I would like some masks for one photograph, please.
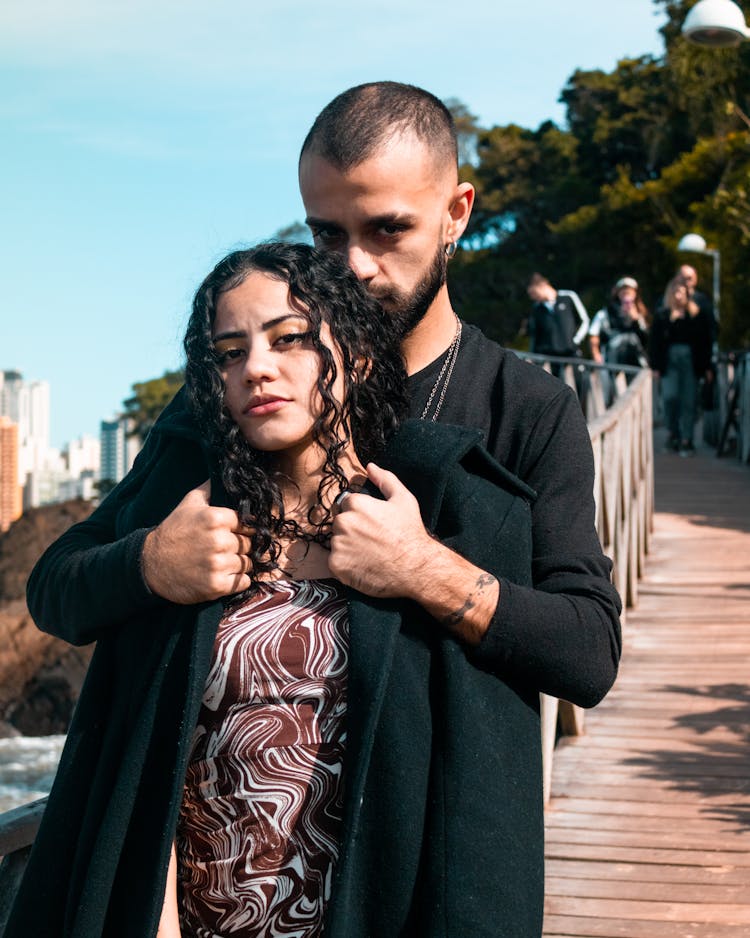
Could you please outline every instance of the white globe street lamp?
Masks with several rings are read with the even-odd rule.
[[[750,37],[750,31],[746,24],[742,10],[731,0],[700,0],[689,10],[682,27],[682,33],[689,41],[703,46],[719,48],[736,46]]]
[[[715,318],[718,324],[720,316],[720,251],[716,249],[709,249],[704,238],[696,233],[688,233],[682,237],[677,246],[677,251],[695,253],[713,257],[713,301]]]

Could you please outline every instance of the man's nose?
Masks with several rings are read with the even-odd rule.
[[[347,260],[350,267],[360,281],[366,282],[374,278],[378,271],[378,267],[374,259],[370,253],[358,246],[354,245],[349,247],[347,254]]]

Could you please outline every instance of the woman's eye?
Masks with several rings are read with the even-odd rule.
[[[278,337],[274,344],[281,347],[290,346],[301,343],[308,339],[312,334],[309,332],[302,332],[298,333],[288,333]]]
[[[244,352],[241,348],[231,348],[229,349],[217,350],[216,353],[217,360],[220,365],[225,365],[231,362],[239,359],[243,356]]]

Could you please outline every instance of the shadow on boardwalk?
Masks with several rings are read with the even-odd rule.
[[[585,736],[563,743],[555,754],[551,803],[547,812],[547,892],[545,936],[616,938],[747,938],[750,934],[750,686],[750,469],[732,460],[718,460],[705,448],[692,460],[661,452],[657,435],[655,532],[637,609],[628,615],[621,672],[612,693],[587,719]]]
[[[670,686],[664,688],[665,693],[701,699],[700,713],[689,712],[672,718],[676,729],[688,730],[688,734],[700,737],[703,744],[697,751],[683,752],[666,748],[628,761],[632,765],[641,766],[648,777],[668,781],[675,790],[700,794],[706,803],[699,811],[707,816],[736,823],[739,829],[750,830],[750,686],[738,684],[720,684],[700,687]],[[719,793],[742,796],[742,800],[712,806],[711,799]],[[703,703],[719,700],[723,703],[714,709],[702,710]],[[722,739],[712,737],[720,734]]]

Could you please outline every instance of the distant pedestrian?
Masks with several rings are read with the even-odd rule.
[[[682,264],[678,269],[676,276],[680,277],[686,285],[689,297],[698,307],[700,311],[710,315],[713,319],[715,312],[712,301],[708,295],[698,289],[698,275],[696,270],[693,266],[686,264]]]
[[[685,456],[694,454],[693,438],[696,409],[697,383],[702,376],[709,381],[713,379],[711,367],[712,341],[712,324],[707,313],[701,310],[696,302],[690,298],[686,284],[680,276],[676,276],[668,284],[661,307],[651,329],[650,354],[652,367],[656,375],[661,378],[661,394],[669,433],[668,448]]]
[[[577,293],[569,290],[557,290],[546,277],[539,273],[533,273],[527,285],[527,293],[533,304],[528,325],[531,352],[538,354],[565,357],[577,357],[579,353],[579,346],[589,330],[589,316]]]
[[[648,364],[646,352],[648,340],[648,311],[641,296],[638,283],[634,278],[626,276],[619,279],[613,287],[607,304],[593,316],[589,330],[589,339],[592,357],[595,362],[634,365],[644,367]]]
[[[599,364],[649,366],[646,352],[648,337],[648,311],[641,296],[638,283],[634,278],[626,276],[619,279],[612,288],[608,302],[593,316],[589,330],[589,342],[592,360]],[[612,374],[609,370],[601,369],[598,374],[606,405],[609,406],[613,399],[615,387]]]

